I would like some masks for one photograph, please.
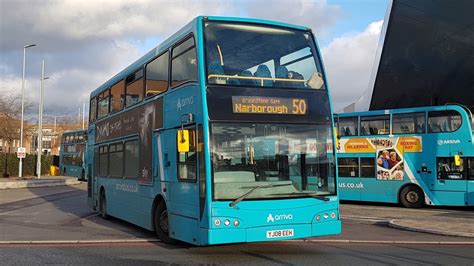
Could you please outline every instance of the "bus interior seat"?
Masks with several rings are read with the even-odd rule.
[[[276,78],[279,78],[288,79],[288,69],[284,66],[278,66],[276,70]],[[281,87],[285,87],[288,86],[288,82],[286,81],[275,81],[275,86]]]
[[[218,172],[214,172],[214,182],[217,183],[221,183],[242,182],[256,182],[255,173],[250,171],[222,171]]]
[[[255,77],[272,78],[271,73],[267,65],[259,65],[254,75]],[[272,87],[273,85],[273,81],[269,80],[264,80],[263,82],[263,86],[268,87]],[[262,84],[261,80],[258,80],[259,84]]]
[[[217,61],[212,61],[208,66],[208,74],[211,75],[224,75],[224,69],[222,65]],[[213,78],[209,79],[209,83],[224,84],[227,82],[221,78]]]
[[[299,80],[303,80],[304,78],[305,77],[301,74],[295,71],[289,71],[288,76],[291,79]],[[291,82],[291,87],[304,87],[304,83],[302,82]]]
[[[251,86],[255,86],[257,85],[257,81],[256,80],[248,79],[240,79],[240,85]],[[247,77],[253,77],[252,72],[248,70],[245,70],[241,72],[240,76]]]

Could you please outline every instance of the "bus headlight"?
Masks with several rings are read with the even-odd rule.
[[[316,218],[317,221],[320,221],[321,219],[321,215],[317,215]]]
[[[221,223],[220,219],[215,219],[214,222],[215,226],[220,226],[221,224]]]
[[[234,220],[234,226],[238,227],[240,224],[239,220]]]
[[[230,220],[228,219],[227,218],[224,222],[225,226],[229,226],[230,224]]]
[[[336,213],[334,212],[331,213],[331,218],[334,219],[336,218]]]
[[[324,217],[326,220],[329,216],[327,213],[324,213]]]

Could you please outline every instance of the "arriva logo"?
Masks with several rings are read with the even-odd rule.
[[[274,215],[274,216],[270,213],[267,217],[267,223],[272,222],[278,221],[281,220],[291,220],[293,219],[293,215],[291,214],[286,214]]]
[[[459,140],[438,140],[437,143],[439,145],[454,144],[459,144],[462,142]]]

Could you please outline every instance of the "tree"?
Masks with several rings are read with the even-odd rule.
[[[3,145],[11,147],[14,140],[19,140],[20,136],[21,118],[21,95],[13,93],[3,92],[2,91],[0,99],[0,138],[9,145]],[[25,102],[25,113],[31,106],[31,104]]]

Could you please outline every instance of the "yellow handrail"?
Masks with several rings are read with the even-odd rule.
[[[233,78],[242,79],[257,80],[261,80],[261,84],[263,87],[263,81],[267,80],[276,81],[298,82],[306,82],[306,80],[297,79],[277,78],[261,77],[247,76],[231,75],[211,74],[209,76],[208,74],[208,79],[215,78]]]

